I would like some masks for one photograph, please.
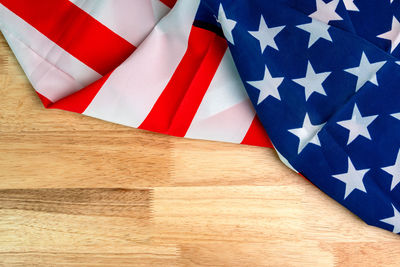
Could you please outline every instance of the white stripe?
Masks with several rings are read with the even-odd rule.
[[[137,47],[148,35],[156,24],[170,9],[158,1],[158,4],[153,3],[153,0],[138,0],[134,1],[130,0],[69,0],[72,2],[104,25],[123,38]]]
[[[13,51],[16,57],[35,90],[53,102],[54,102],[82,88],[82,85],[79,83],[69,75],[63,72],[37,54],[7,31],[3,30],[2,32]]]
[[[250,126],[255,114],[250,108],[252,104],[248,101],[244,101],[226,110],[206,119],[200,121],[192,122],[190,128],[185,137],[189,138],[210,140],[237,143],[241,143]]]
[[[34,88],[51,100],[55,101],[74,92],[83,87],[100,78],[102,76],[78,60],[38,31],[15,14],[0,4],[0,29],[6,35],[10,45],[31,82]],[[60,79],[58,83],[56,79]]]
[[[171,9],[159,0],[151,0],[153,8],[153,11],[154,17],[157,22],[163,18],[170,10]]]
[[[227,50],[206,93],[192,122],[185,137],[239,143],[243,140],[255,116],[255,112],[243,86],[229,50]]]
[[[151,33],[129,58],[115,70],[89,105],[84,114],[105,120],[133,127],[138,127],[146,117],[162,92],[164,90],[185,53],[188,43],[188,38],[197,9],[199,4],[199,0],[180,0],[174,7],[168,15],[164,17]]]

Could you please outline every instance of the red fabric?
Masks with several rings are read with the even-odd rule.
[[[51,101],[47,98],[41,94],[39,92],[35,91],[39,97],[39,98],[41,101],[44,107],[47,108],[54,103],[51,102],[53,101]]]
[[[174,6],[177,0],[159,0],[167,6],[171,8]]]
[[[149,114],[139,128],[162,133],[178,136],[183,136],[185,135],[218,67],[227,48],[227,44],[225,40],[212,32],[193,26],[189,37],[188,48],[183,58],[165,89],[160,96]]]
[[[74,4],[67,0],[42,0],[38,1],[26,0],[0,0],[1,3],[69,53],[81,61],[100,74],[105,75],[123,62],[135,49],[133,45],[106,27]]]
[[[241,144],[253,145],[255,146],[270,147],[272,148],[273,146],[268,136],[259,119],[257,115],[255,117],[243,140]]]

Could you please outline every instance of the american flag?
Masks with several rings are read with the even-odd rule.
[[[400,234],[400,91],[396,88],[400,81],[400,0],[184,0],[175,1],[159,0],[70,1],[64,0],[0,0],[0,28],[32,84],[46,107],[66,110],[129,126],[177,136],[274,147],[283,162],[369,224]]]

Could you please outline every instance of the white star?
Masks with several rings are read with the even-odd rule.
[[[385,33],[378,35],[377,37],[384,39],[390,40],[391,42],[391,53],[394,51],[399,44],[400,42],[400,24],[398,20],[393,15],[392,25],[391,30]]]
[[[282,77],[272,77],[267,67],[268,66],[265,66],[265,70],[263,80],[255,81],[248,81],[246,82],[260,91],[259,94],[257,105],[259,104],[269,96],[271,96],[281,101],[278,89],[284,78]]]
[[[326,96],[326,93],[322,85],[322,84],[325,80],[330,74],[332,72],[325,72],[316,74],[310,62],[310,60],[308,63],[306,75],[304,78],[293,79],[293,81],[301,85],[305,88],[305,94],[306,102],[311,95],[311,94],[315,92]]]
[[[344,0],[344,5],[345,3],[346,10],[351,11],[359,11],[359,10],[355,4],[354,5],[354,0]]]
[[[331,176],[341,181],[346,184],[345,189],[344,199],[346,199],[353,190],[357,189],[363,192],[367,193],[363,181],[364,176],[369,170],[370,169],[366,169],[356,170],[351,161],[349,157],[348,160],[348,169],[346,173],[339,174],[333,175]]]
[[[356,104],[355,104],[352,115],[351,119],[337,122],[338,124],[347,129],[350,131],[348,140],[347,145],[348,145],[353,141],[360,135],[365,137],[370,140],[371,140],[371,138],[369,132],[367,128],[376,118],[379,115],[377,115],[362,117],[358,108]]]
[[[291,133],[295,135],[299,138],[298,153],[298,154],[310,143],[314,144],[318,146],[321,146],[320,141],[318,137],[318,134],[321,129],[325,124],[325,123],[317,125],[313,125],[310,121],[308,114],[306,113],[303,123],[302,127],[301,128],[291,129],[287,130]]]
[[[399,120],[400,120],[400,111],[399,113],[395,113],[391,114],[391,116]]]
[[[309,43],[308,44],[308,48],[310,48],[315,42],[321,38],[332,42],[331,36],[330,35],[328,31],[330,27],[330,25],[325,24],[317,20],[311,19],[313,20],[309,23],[296,26],[301,29],[310,33]]]
[[[379,86],[377,79],[376,73],[379,71],[386,62],[387,61],[383,61],[372,63],[370,63],[365,53],[363,51],[361,58],[359,66],[343,70],[354,75],[358,77],[357,78],[356,92],[368,81],[378,86]]]
[[[395,207],[392,203],[392,207],[394,212],[394,216],[392,217],[387,218],[379,220],[385,223],[389,224],[393,226],[393,228],[392,232],[397,234],[400,233],[400,214],[399,212]]]
[[[267,25],[263,16],[261,16],[259,27],[260,28],[256,31],[249,31],[249,33],[259,41],[261,50],[263,53],[267,46],[269,46],[277,50],[279,50],[276,44],[274,39],[276,36],[285,26],[271,27],[270,29]]]
[[[237,23],[236,21],[227,18],[224,10],[222,4],[220,4],[218,13],[218,17],[217,22],[220,23],[221,26],[225,37],[230,43],[234,45],[234,41],[233,37],[232,32],[235,27]]]
[[[387,167],[383,167],[382,170],[392,175],[391,192],[397,184],[400,183],[400,151],[399,149],[397,156],[395,163],[396,164]]]
[[[338,15],[335,11],[339,3],[339,0],[332,0],[331,2],[327,3],[326,3],[322,0],[316,0],[316,6],[317,10],[313,13],[308,16],[315,19],[316,19],[327,24],[332,20],[343,20],[341,16]]]

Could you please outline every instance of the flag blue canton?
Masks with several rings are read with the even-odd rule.
[[[319,188],[368,223],[400,234],[400,89],[400,61],[400,0],[257,0],[217,1],[203,0],[195,20],[218,27],[227,40],[238,70],[251,100],[276,149],[284,158],[287,164],[306,177]]]

